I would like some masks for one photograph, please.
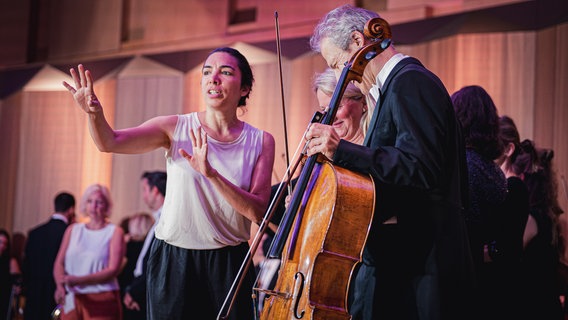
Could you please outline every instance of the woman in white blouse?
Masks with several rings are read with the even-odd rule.
[[[80,211],[87,215],[88,219],[86,223],[77,223],[68,227],[66,231],[54,265],[54,278],[56,283],[55,300],[64,307],[61,319],[121,319],[122,315],[119,288],[117,279],[124,254],[124,237],[122,229],[108,221],[108,217],[111,211],[112,203],[108,188],[99,184],[95,184],[88,187],[82,197],[80,204]]]

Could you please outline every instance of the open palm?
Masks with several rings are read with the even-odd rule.
[[[75,87],[71,86],[71,85],[64,81],[63,84],[68,91],[72,93],[73,97],[76,102],[81,108],[84,111],[88,113],[93,113],[98,111],[102,108],[94,92],[93,85],[93,81],[92,76],[89,70],[85,70],[83,65],[78,65],[78,75],[74,68],[70,69],[70,73],[75,83]]]
[[[200,126],[195,134],[192,130],[190,133],[190,137],[192,144],[193,155],[189,155],[185,150],[181,149],[179,151],[180,155],[186,159],[192,167],[195,170],[203,174],[204,176],[209,177],[213,176],[217,173],[215,169],[212,168],[207,158],[208,150],[207,139],[207,135]]]

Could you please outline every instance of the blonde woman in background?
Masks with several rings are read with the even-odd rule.
[[[65,305],[60,319],[104,319],[113,320],[122,318],[122,309],[117,276],[121,269],[121,265],[124,254],[124,233],[121,228],[109,222],[108,218],[111,212],[112,202],[108,188],[99,184],[93,184],[86,189],[81,199],[79,208],[89,219],[85,222],[77,223],[68,227],[66,231],[54,265],[54,277],[56,284],[55,299],[57,303]]]
[[[131,283],[134,277],[133,273],[137,263],[137,259],[143,247],[146,236],[154,223],[154,218],[150,213],[144,212],[140,212],[133,215],[128,218],[128,232],[127,236],[125,253],[123,261],[123,266],[122,270],[118,276],[118,280],[121,291],[121,296],[124,295],[124,290],[126,289],[127,285]]]
[[[130,241],[144,241],[146,235],[154,223],[154,219],[151,214],[145,212],[141,212],[136,214],[130,218],[128,223],[129,227]]]
[[[372,112],[369,112],[367,100],[360,90],[351,83],[349,83],[343,95],[340,105],[333,123],[333,127],[338,134],[340,138],[358,144],[362,144],[364,139]],[[333,69],[328,68],[314,78],[313,88],[318,100],[320,111],[325,111],[328,107],[330,103],[337,84],[337,80]]]

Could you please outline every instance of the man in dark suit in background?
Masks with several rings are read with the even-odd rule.
[[[151,172],[143,172],[141,179],[141,188],[143,200],[151,211],[155,220],[154,224],[147,235],[142,249],[138,258],[134,272],[134,278],[130,284],[126,287],[123,302],[125,307],[124,316],[124,320],[138,320],[146,319],[146,266],[148,258],[149,249],[154,238],[154,230],[160,217],[166,193],[167,173],[162,171],[155,171]]]
[[[57,195],[54,200],[54,205],[55,213],[53,213],[49,221],[31,230],[29,233],[24,253],[23,276],[24,293],[26,297],[24,313],[24,318],[29,320],[46,319],[51,319],[51,313],[54,309],[56,305],[54,298],[55,284],[53,277],[53,269],[54,261],[59,249],[63,235],[68,225],[74,222],[75,208],[76,203],[74,196],[66,192],[62,192]]]

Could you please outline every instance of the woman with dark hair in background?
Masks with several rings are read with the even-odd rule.
[[[524,236],[523,276],[522,280],[525,291],[525,295],[522,301],[524,319],[555,320],[563,319],[563,314],[559,300],[560,290],[558,278],[558,274],[560,243],[560,234],[558,218],[563,212],[557,201],[557,183],[552,164],[554,153],[552,149],[537,149],[532,140],[523,140],[522,145],[524,151],[533,156],[533,161],[524,173],[524,179],[529,191],[529,201],[530,209]]]
[[[457,117],[462,127],[466,148],[466,157],[468,172],[470,204],[465,216],[472,256],[478,284],[478,288],[474,294],[476,318],[489,319],[493,317],[500,320],[500,317],[492,311],[499,307],[500,303],[493,298],[492,266],[485,263],[487,259],[487,249],[490,243],[494,241],[497,230],[495,230],[497,217],[500,213],[500,207],[505,199],[507,191],[507,182],[504,174],[494,161],[502,154],[502,146],[499,139],[499,119],[496,107],[490,95],[480,86],[467,86],[452,94],[451,97]]]
[[[489,263],[492,263],[494,272],[490,280],[493,285],[492,299],[497,302],[494,311],[497,316],[503,319],[507,318],[518,319],[523,315],[520,303],[525,291],[522,279],[521,264],[523,253],[523,236],[529,213],[529,197],[527,187],[523,181],[523,172],[532,165],[532,160],[529,154],[523,151],[518,130],[513,120],[506,115],[499,118],[500,138],[504,148],[503,153],[496,161],[507,178],[507,184],[508,192],[499,214],[495,220],[495,239],[488,246]]]
[[[19,293],[18,279],[21,274],[20,268],[16,259],[12,256],[11,251],[10,235],[6,229],[0,229],[0,318],[11,319],[11,315],[14,310],[12,310],[12,306],[14,294]]]

